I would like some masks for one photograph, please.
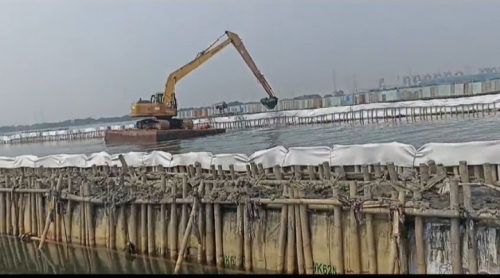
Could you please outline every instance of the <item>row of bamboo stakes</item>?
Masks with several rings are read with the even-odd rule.
[[[443,106],[413,107],[379,108],[363,110],[341,112],[324,115],[307,117],[287,116],[281,116],[273,118],[254,119],[250,120],[243,119],[230,122],[217,122],[209,121],[213,128],[236,129],[255,127],[263,127],[275,124],[297,125],[330,123],[335,122],[348,123],[346,122],[377,123],[381,120],[402,121],[402,118],[406,118],[406,122],[420,120],[430,120],[462,115],[462,117],[468,116],[469,117],[489,114],[493,113],[496,114],[497,110],[496,103],[479,103],[477,104],[466,104],[447,107]],[[206,124],[206,122],[195,124],[195,128]]]
[[[451,239],[452,270],[454,274],[462,273],[460,232],[459,187],[463,190],[463,206],[471,215],[466,224],[468,241],[467,252],[469,273],[477,274],[477,242],[475,238],[476,222],[480,220],[498,220],[497,216],[490,214],[475,215],[472,208],[471,187],[478,184],[470,183],[469,168],[465,162],[451,169],[431,162],[419,165],[421,182],[425,184],[433,174],[452,171],[454,175],[450,180],[450,209],[439,210],[411,208],[404,208],[406,197],[405,190],[391,191],[391,198],[403,207],[403,212],[369,205],[372,195],[369,187],[364,187],[364,196],[357,196],[358,182],[367,182],[381,176],[382,171],[387,170],[391,181],[397,182],[403,167],[395,167],[394,163],[354,166],[354,173],[345,172],[344,167],[334,167],[335,171],[326,163],[317,167],[309,166],[304,173],[299,165],[292,168],[290,173],[298,180],[303,180],[308,176],[309,180],[325,183],[316,179],[331,180],[335,174],[344,178],[338,183],[348,186],[350,199],[363,198],[365,202],[362,212],[366,215],[366,226],[368,251],[367,258],[369,267],[368,273],[378,274],[376,242],[373,229],[373,215],[393,213],[393,237],[389,269],[389,273],[409,273],[407,244],[405,226],[398,220],[405,215],[414,217],[418,274],[427,273],[425,256],[424,235],[425,217],[438,217],[450,219]],[[199,164],[172,169],[182,177],[182,199],[173,198],[156,203],[146,200],[137,200],[129,205],[132,216],[127,222],[125,216],[125,206],[119,206],[121,221],[131,227],[138,227],[142,238],[138,238],[136,229],[131,229],[128,242],[121,242],[125,246],[131,243],[140,247],[139,253],[156,254],[154,221],[155,205],[160,205],[160,218],[161,232],[160,255],[165,256],[168,252],[172,259],[177,260],[176,270],[188,254],[188,242],[195,217],[202,237],[197,247],[197,262],[224,266],[222,246],[222,206],[231,204],[227,202],[211,202],[202,198],[218,180],[202,179],[204,171]],[[259,183],[271,185],[284,185],[283,193],[285,197],[273,200],[265,199],[253,200],[264,206],[281,209],[279,240],[279,256],[276,271],[280,273],[312,274],[314,270],[308,209],[333,210],[335,266],[337,273],[362,273],[361,262],[359,229],[353,210],[348,218],[348,231],[352,236],[351,246],[343,246],[342,205],[336,198],[324,200],[303,199],[303,192],[283,177],[289,176],[290,172],[277,166],[267,170],[260,165],[250,164],[247,168],[247,175],[256,179],[265,175],[274,175],[276,180],[260,180]],[[34,175],[26,178],[30,189],[18,188],[23,181],[12,185],[10,175],[4,171],[6,188],[0,188],[0,234],[21,235],[26,233],[41,235],[39,249],[41,249],[50,230],[54,241],[72,243],[71,231],[72,213],[61,214],[60,210],[71,211],[77,201],[84,207],[80,211],[80,245],[95,246],[94,205],[103,204],[100,200],[90,197],[90,183],[82,183],[82,197],[62,192],[64,169],[56,181],[51,178],[52,188],[56,188],[56,196],[42,197],[48,191],[41,188]],[[252,237],[249,232],[252,224],[244,204],[237,204],[237,219],[238,223],[236,267],[252,271]],[[482,178],[489,187],[497,187],[499,170],[490,164],[472,166],[474,178]],[[110,214],[106,247],[116,249],[115,211]],[[239,175],[231,164],[229,173],[222,171],[222,167],[212,165],[210,172],[215,179],[229,177],[235,181]],[[188,178],[200,178],[200,183],[195,199],[187,199]],[[166,190],[167,172],[160,166],[162,189]],[[19,208],[26,208],[29,220],[26,230],[24,223],[25,213],[19,213]],[[65,207],[57,204],[57,191],[65,201]],[[345,265],[345,252],[349,253],[350,261],[349,270]],[[340,197],[342,193],[337,186],[332,189],[333,194]],[[420,199],[423,192],[413,191],[413,198]],[[170,222],[166,223],[167,205],[170,205]],[[67,179],[68,189],[74,186],[70,175]],[[171,183],[173,193],[178,190],[176,183]],[[177,214],[178,206],[182,207],[179,220]],[[344,181],[347,176],[359,181]],[[103,167],[103,173],[109,172],[109,168]],[[178,234],[182,235],[182,241],[178,242]],[[98,172],[97,167],[93,167],[94,175]],[[128,227],[120,232],[128,233]],[[187,214],[192,203],[191,214]],[[49,210],[46,214],[47,202]]]

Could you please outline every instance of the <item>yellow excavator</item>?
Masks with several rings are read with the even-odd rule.
[[[269,96],[259,101],[268,109],[274,109],[278,102],[278,100],[270,86],[262,74],[259,70],[248,52],[239,36],[233,32],[227,31],[207,48],[199,53],[195,59],[180,68],[169,75],[166,84],[165,91],[157,93],[151,96],[150,100],[140,100],[132,104],[130,118],[150,118],[141,120],[136,123],[136,128],[141,129],[157,129],[161,130],[176,129],[193,129],[193,122],[188,120],[176,119],[178,105],[175,94],[175,84],[191,72],[200,66],[231,43],[235,47],[268,95]],[[216,45],[224,36],[225,34],[228,38],[220,44]]]

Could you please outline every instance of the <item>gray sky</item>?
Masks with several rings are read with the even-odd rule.
[[[411,73],[433,73],[439,70],[464,70],[466,65],[474,72],[480,67],[499,66],[500,40],[496,27],[500,1],[409,1],[371,1],[255,0],[250,1],[184,0],[119,0],[82,1],[54,0],[0,0],[0,125],[30,123],[88,117],[117,116],[129,113],[131,102],[140,98],[148,98],[152,93],[163,90],[167,75],[193,58],[227,29],[239,34],[262,72],[280,98],[315,93],[323,95],[333,90],[332,71],[336,70],[338,88],[351,88],[353,73],[357,76],[359,88],[375,88],[379,78],[385,77],[387,83],[395,83],[397,75]],[[176,88],[177,97],[181,107],[208,105],[224,100],[255,101],[266,95],[235,50],[230,46],[225,50],[181,81]]]

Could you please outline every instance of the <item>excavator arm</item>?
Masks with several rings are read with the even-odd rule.
[[[194,60],[169,75],[166,84],[164,96],[164,101],[169,108],[177,109],[177,104],[175,96],[175,86],[177,82],[207,61],[230,44],[234,46],[252,72],[269,96],[266,101],[261,100],[261,103],[269,109],[273,109],[277,103],[277,99],[272,89],[267,81],[259,70],[257,66],[248,52],[242,41],[238,35],[227,30],[225,33],[227,39],[215,47],[214,46],[222,37],[220,37],[206,49],[199,53]]]
[[[268,109],[273,109],[277,104],[278,100],[272,89],[262,74],[246,49],[242,41],[237,34],[227,31],[207,48],[199,53],[193,60],[172,73],[168,76],[164,92],[153,95],[149,101],[145,100],[140,100],[132,105],[131,118],[144,117],[155,117],[159,119],[169,120],[177,115],[177,102],[175,94],[175,86],[180,80],[214,56],[230,44],[234,46],[252,72],[269,96],[267,98],[261,99],[261,103]],[[216,45],[225,34],[228,38],[220,44]]]
[[[278,100],[271,87],[263,75],[259,70],[257,66],[248,52],[242,41],[238,35],[227,30],[225,33],[231,41],[231,42],[237,50],[258,81],[264,89],[268,95],[268,98],[261,99],[261,103],[268,109],[273,109],[277,104]]]

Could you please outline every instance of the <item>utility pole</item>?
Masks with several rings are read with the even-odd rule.
[[[357,80],[356,75],[353,75],[352,78],[353,78],[353,82],[352,84],[353,88],[353,92],[354,94],[357,93],[357,88],[358,90],[357,85]]]
[[[334,95],[337,90],[336,83],[336,72],[334,68],[333,70],[333,91]]]

